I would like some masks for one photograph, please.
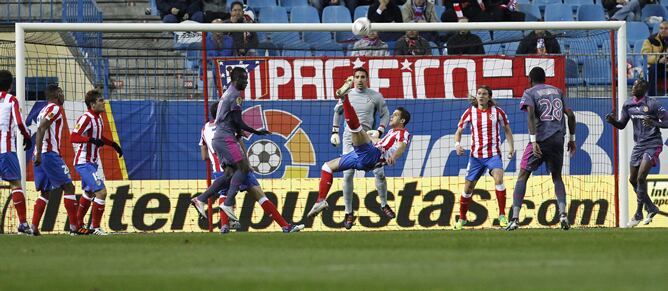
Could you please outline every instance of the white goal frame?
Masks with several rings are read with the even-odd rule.
[[[286,23],[264,24],[257,23],[247,24],[205,24],[195,23],[191,24],[139,23],[15,23],[16,89],[17,97],[23,114],[25,105],[25,85],[26,69],[25,32],[172,32],[195,31],[218,32],[243,32],[247,31],[264,32],[300,32],[307,31],[348,32],[352,31],[352,23],[322,23],[310,24]],[[403,32],[408,30],[427,31],[491,30],[533,30],[537,29],[552,30],[616,30],[617,74],[617,114],[620,114],[624,103],[627,99],[627,79],[626,72],[627,46],[626,23],[622,21],[566,21],[564,22],[513,22],[447,23],[371,23],[370,28],[375,31],[386,31]],[[626,227],[628,220],[628,189],[627,178],[629,174],[629,164],[626,162],[629,158],[628,150],[631,137],[631,129],[619,130],[618,141],[618,173],[617,194],[619,210],[618,215],[619,227]],[[17,152],[22,173],[22,183],[25,189],[26,158],[23,146],[17,146]],[[17,144],[21,145],[23,141],[23,136],[17,133]]]

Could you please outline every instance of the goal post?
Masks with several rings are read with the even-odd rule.
[[[305,24],[292,23],[268,24],[257,23],[249,24],[210,24],[188,23],[172,24],[154,23],[16,23],[15,28],[16,88],[17,96],[23,111],[25,107],[26,50],[25,41],[26,33],[45,32],[102,32],[106,33],[161,32],[185,32],[189,31],[208,32],[350,32],[352,24],[348,23],[331,24],[327,23]],[[488,30],[492,31],[511,30],[606,30],[615,32],[615,58],[616,70],[617,97],[616,111],[620,113],[624,103],[628,99],[627,88],[627,46],[626,23],[619,21],[607,21],[603,22],[587,21],[582,22],[569,21],[565,22],[511,22],[487,23],[371,23],[371,30],[385,32],[404,32],[408,30],[446,32],[464,30]],[[619,130],[615,154],[620,162],[614,175],[620,180],[616,190],[618,212],[614,214],[618,220],[618,227],[626,227],[628,216],[628,186],[626,180],[629,174],[628,158],[629,142],[631,138],[631,129]],[[24,149],[19,146],[17,152],[22,172],[26,174],[26,163]],[[17,134],[17,144],[22,144],[22,136]],[[521,152],[522,148],[518,143],[516,152]],[[22,175],[22,182],[25,186],[26,175]]]

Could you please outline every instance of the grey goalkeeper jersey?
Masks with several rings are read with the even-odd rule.
[[[355,89],[351,90],[348,94],[349,101],[355,110],[363,130],[367,131],[373,129],[377,129],[375,122],[375,116],[377,112],[379,115],[379,122],[378,127],[382,127],[385,133],[385,128],[388,124],[390,116],[387,106],[383,97],[381,94],[374,90],[368,88],[362,91]],[[341,117],[343,114],[343,105],[340,99],[334,108],[333,126],[340,126],[341,121]],[[344,135],[344,139],[348,136],[352,136],[347,124],[345,124]]]

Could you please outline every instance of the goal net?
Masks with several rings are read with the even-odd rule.
[[[249,73],[249,86],[244,90],[243,118],[251,127],[271,130],[271,136],[246,136],[247,156],[265,194],[289,222],[304,223],[311,230],[328,231],[344,230],[343,177],[338,173],[328,197],[330,207],[312,221],[305,217],[317,198],[321,165],[342,154],[342,148],[330,144],[335,103],[334,92],[357,66],[369,71],[369,87],[383,95],[390,113],[401,105],[413,115],[407,129],[412,134],[408,148],[394,166],[385,166],[388,205],[398,214],[395,220],[383,216],[373,173],[355,173],[352,206],[358,218],[354,230],[400,230],[451,229],[459,215],[459,202],[467,166],[471,131],[466,128],[462,140],[466,153],[460,157],[455,152],[454,132],[477,87],[490,85],[495,102],[506,112],[513,132],[515,155],[510,161],[505,157],[510,147],[502,129],[500,146],[505,171],[506,213],[510,215],[516,178],[528,140],[527,116],[519,107],[520,98],[529,86],[528,73],[534,67],[544,68],[548,83],[565,91],[577,121],[577,152],[572,158],[565,154],[563,172],[568,201],[567,212],[574,227],[615,227],[626,203],[617,201],[615,158],[618,145],[615,131],[604,122],[605,115],[616,108],[617,86],[627,87],[626,79],[617,80],[616,23],[561,23],[493,24],[470,23],[466,29],[481,40],[484,55],[451,55],[461,47],[447,42],[464,28],[461,24],[410,24],[401,29],[418,29],[428,44],[427,56],[397,55],[403,33],[391,24],[372,26],[386,42],[385,53],[356,50],[353,44],[361,38],[350,33],[348,24],[309,27],[296,25],[243,25],[259,39],[253,46],[235,47],[234,37],[245,34],[235,25],[96,24],[92,26],[61,24],[22,25],[24,40],[14,41],[15,33],[0,33],[0,64],[14,73],[17,61],[25,64],[23,116],[34,134],[36,115],[46,104],[43,91],[48,84],[57,84],[64,90],[66,123],[62,135],[61,155],[71,170],[79,196],[82,192],[78,175],[72,166],[74,152],[69,138],[78,117],[88,110],[83,100],[86,92],[97,87],[105,95],[104,135],[120,144],[125,154],[119,158],[111,147],[102,147],[98,175],[103,176],[109,194],[102,227],[110,232],[198,232],[219,227],[217,199],[211,204],[212,220],[200,219],[190,204],[191,197],[205,190],[212,175],[211,165],[202,159],[199,143],[203,124],[210,119],[207,106],[216,101],[230,81],[229,68],[242,67]],[[555,227],[558,223],[557,205],[552,180],[543,165],[529,180],[520,218],[525,227]],[[469,225],[475,228],[498,228],[498,208],[493,178],[486,174],[478,181],[469,212]],[[244,231],[280,231],[251,195],[237,195],[236,208]],[[64,232],[67,216],[62,205],[62,193],[53,191],[41,225],[42,232]],[[14,232],[18,226],[8,190],[1,190],[2,232]],[[26,152],[25,177],[29,220],[36,197],[30,151]],[[547,29],[548,33],[537,37],[552,50],[547,55],[536,55],[536,38],[527,53],[517,52],[521,42]],[[643,67],[630,49],[627,60],[631,67]],[[640,76],[641,69],[628,71],[629,82]],[[15,54],[16,45],[25,46],[24,54]],[[382,122],[379,112],[374,126]]]

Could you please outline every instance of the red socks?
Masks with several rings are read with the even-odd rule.
[[[496,193],[497,201],[499,209],[499,215],[505,215],[506,199],[506,190],[504,185],[497,185],[496,188]]]
[[[351,131],[355,132],[360,130],[360,123],[357,115],[348,98],[343,98],[342,100],[344,112],[344,116],[347,124]]]
[[[93,202],[92,215],[91,213],[92,219],[92,228],[100,228],[101,219],[104,212],[105,206],[105,200],[101,199],[95,198]]]
[[[84,218],[90,206],[93,199],[94,198],[88,198],[85,194],[80,197],[79,202],[77,213],[77,223],[79,228],[83,227],[85,225],[84,220]]]
[[[278,224],[282,227],[284,227],[288,225],[288,224],[282,216],[277,210],[275,205],[269,200],[265,197],[263,197],[257,202],[260,204],[264,211],[266,213]]]
[[[38,229],[40,224],[41,219],[46,207],[48,200],[42,196],[40,196],[36,201],[34,207],[33,217],[32,220],[32,225],[36,228],[34,229]]]
[[[321,172],[321,177],[319,189],[318,201],[323,200],[325,199],[332,185],[333,179],[333,175],[331,170],[327,164],[323,164]]]
[[[68,194],[70,195],[64,195],[63,198],[64,206],[67,212],[67,213],[69,220],[70,228],[72,231],[76,230],[77,224],[77,212],[78,204],[76,198],[76,196],[72,194]]]
[[[19,221],[22,224],[26,223],[26,205],[25,196],[23,191],[22,188],[16,188],[11,190],[12,199],[14,207],[16,210]]]
[[[224,225],[228,225],[229,223],[229,218],[225,213],[225,212],[221,210],[219,211],[220,215],[220,221],[221,229]],[[225,203],[226,196],[220,196],[219,201],[219,205],[223,205],[224,201]]]
[[[460,220],[467,220],[466,216],[467,210],[468,212],[469,205],[472,200],[471,193],[462,193],[462,195],[460,198]],[[463,196],[465,195],[469,196],[467,197]]]

